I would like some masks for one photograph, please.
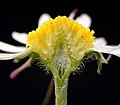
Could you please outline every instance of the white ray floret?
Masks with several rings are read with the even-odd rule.
[[[89,15],[85,13],[82,14],[74,20],[76,21],[80,24],[81,24],[85,27],[87,28],[91,26],[91,21],[92,21]]]
[[[97,46],[95,45],[93,50],[98,52],[110,54],[120,57],[120,44],[117,46],[112,46],[108,45],[104,46]]]
[[[14,53],[0,53],[0,60],[8,60],[13,59],[21,55],[23,55],[27,54],[28,51],[29,53],[29,49],[25,49],[25,50],[20,52]]]
[[[27,33],[21,33],[14,31],[11,33],[13,39],[23,44],[26,44],[27,37]]]
[[[74,9],[68,17],[68,18],[73,19],[78,22],[78,23],[83,25],[84,27],[89,28],[91,25],[92,20],[90,16],[86,13],[83,13],[75,19],[74,18],[76,14],[78,11],[77,9]]]
[[[14,52],[12,53],[16,52],[20,52],[26,49],[25,47],[21,46],[16,46],[5,43],[1,41],[0,42],[0,49],[1,51],[10,52]]]
[[[93,43],[94,46],[103,46],[107,45],[107,40],[103,37],[99,37],[98,39],[97,37]]]
[[[40,17],[38,23],[38,27],[40,25],[44,22],[48,21],[50,17],[51,18],[52,17],[48,14],[47,13],[43,13]]]

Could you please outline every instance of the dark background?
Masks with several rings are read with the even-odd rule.
[[[98,0],[94,1],[90,0],[86,1],[80,0],[64,0],[54,1],[48,0],[50,1],[42,0],[36,1],[34,0],[24,1],[18,0],[20,1],[1,1],[0,4],[0,40],[15,45],[23,45],[15,41],[11,36],[12,31],[23,32],[27,33],[32,30],[37,28],[39,16],[43,13],[49,13],[51,16],[53,18],[59,15],[64,15],[68,16],[75,7],[79,10],[76,17],[83,13],[87,13],[91,16],[92,20],[92,24],[90,28],[95,31],[95,37],[104,37],[108,40],[108,44],[115,45],[119,44],[120,40],[119,25],[119,3],[114,0],[107,1],[103,0]],[[103,64],[102,72],[101,76],[96,73],[97,67],[96,61],[92,62],[87,62],[85,65],[84,71],[81,75],[77,74],[75,75],[71,74],[69,81],[68,92],[68,105],[119,105],[120,95],[120,68],[119,63],[120,65],[120,60],[117,56],[113,56],[108,65]],[[13,80],[9,79],[9,75],[13,70],[21,65],[24,61],[24,60],[17,64],[14,64],[12,60],[7,61],[0,61],[0,105],[41,105],[43,99],[49,83],[51,76],[50,74],[46,74],[46,72],[38,67],[39,66],[34,65],[30,68],[27,69],[20,74],[17,78]],[[49,104],[50,105],[54,105],[54,90]]]

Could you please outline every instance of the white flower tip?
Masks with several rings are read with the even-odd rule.
[[[70,14],[68,18],[73,19],[78,11],[78,9],[76,7]]]
[[[43,13],[40,17],[38,21],[38,26],[45,22],[49,20],[49,18],[51,18],[49,14],[45,13]]]
[[[15,45],[8,44],[4,42],[0,41],[0,49],[1,51],[10,52],[19,52],[25,50],[27,48],[20,46],[13,46]]]
[[[11,71],[10,78],[11,79],[15,79],[22,71],[26,69],[26,68],[31,66],[31,62],[32,58],[29,58],[25,63],[16,69],[12,72]]]
[[[106,39],[103,37],[98,37],[100,38],[96,38],[94,42],[93,41],[94,46],[105,46],[107,43]]]
[[[25,67],[26,69],[28,65],[26,64],[24,64],[22,65],[10,73],[10,79],[15,79],[24,69],[25,71]]]
[[[15,79],[17,77],[18,73],[16,73],[12,72],[9,77],[11,78],[9,79]]]
[[[90,16],[88,14],[84,13],[82,14],[78,17],[75,19],[78,23],[83,25],[84,27],[89,28],[91,25],[92,20]]]
[[[94,46],[93,50],[98,52],[105,53],[109,54],[110,55],[107,59],[108,62],[111,57],[111,55],[116,55],[114,56],[120,57],[120,44],[116,46],[112,45],[108,45],[100,46],[99,45],[97,46],[94,45]]]
[[[13,39],[23,44],[26,44],[27,36],[27,34],[25,33],[21,33],[14,31],[11,33]]]
[[[13,53],[15,54],[7,53],[0,53],[0,60],[9,60],[13,59],[19,55],[19,53]]]

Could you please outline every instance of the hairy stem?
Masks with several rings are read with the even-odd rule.
[[[61,79],[57,78],[54,78],[55,86],[55,94],[56,98],[55,101],[55,105],[67,105],[67,95],[68,81],[68,77],[66,78],[65,79],[63,83],[61,83]],[[59,83],[59,84],[58,85],[58,83]]]

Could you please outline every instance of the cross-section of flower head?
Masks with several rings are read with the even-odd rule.
[[[119,58],[120,56],[120,46],[108,46],[104,44],[98,45],[98,43],[97,38],[94,37],[94,31],[89,29],[90,28],[85,27],[81,24],[78,23],[80,22],[75,21],[72,19],[68,18],[65,16],[59,16],[54,19],[51,18],[47,21],[40,25],[39,25],[37,29],[32,31],[28,33],[27,38],[27,42],[25,50],[22,52],[14,54],[8,54],[8,56],[5,54],[1,54],[0,57],[1,60],[10,59],[14,59],[14,57],[16,62],[17,62],[27,56],[31,57],[35,60],[37,57],[37,61],[38,60],[46,66],[53,72],[52,69],[55,68],[61,71],[59,72],[63,72],[59,74],[60,78],[64,73],[65,72],[69,71],[69,73],[74,71],[81,65],[82,61],[88,57],[88,56],[92,56],[94,55],[98,61],[99,69],[101,65],[101,61],[104,60],[105,63],[105,61],[104,56],[103,58],[102,53],[106,53],[118,56]],[[104,42],[103,39],[102,42]]]
[[[1,60],[6,60],[13,59],[19,55],[23,54],[21,53],[28,51],[24,49],[26,49],[23,45],[22,47],[20,46],[16,46],[5,43],[1,41],[0,42],[0,50],[7,52],[9,53],[0,53],[0,56]],[[24,69],[31,66],[31,59],[33,62],[32,57],[30,57],[25,63],[16,69],[11,72],[10,77],[12,79],[14,79],[21,71],[26,70]],[[80,24],[81,24],[86,27],[90,27],[91,23],[91,19],[89,15],[85,13],[82,14],[75,19],[75,21],[76,21]],[[21,33],[14,31],[13,31],[11,35],[12,35],[12,38],[19,42],[23,44],[26,44],[27,37],[27,33],[23,32]],[[51,16],[47,13],[43,13],[40,17],[38,21],[38,26],[42,24],[43,22],[48,21]],[[68,17],[68,18],[73,19],[74,19],[75,16],[78,10],[76,9],[74,9],[70,14]]]
[[[29,47],[31,51],[37,53],[40,57],[41,58],[45,60],[47,59],[51,59],[55,56],[58,51],[56,50],[64,50],[64,53],[68,55],[69,57],[74,59],[79,60],[84,56],[84,53],[90,50],[94,47],[93,46],[92,42],[94,41],[94,36],[93,38],[94,31],[90,31],[90,29],[88,28],[83,27],[81,24],[79,24],[73,20],[66,18],[68,17],[63,16],[59,16],[54,19],[50,19],[50,20],[44,23],[35,30],[37,31],[33,31],[28,34],[27,45],[27,47]]]

